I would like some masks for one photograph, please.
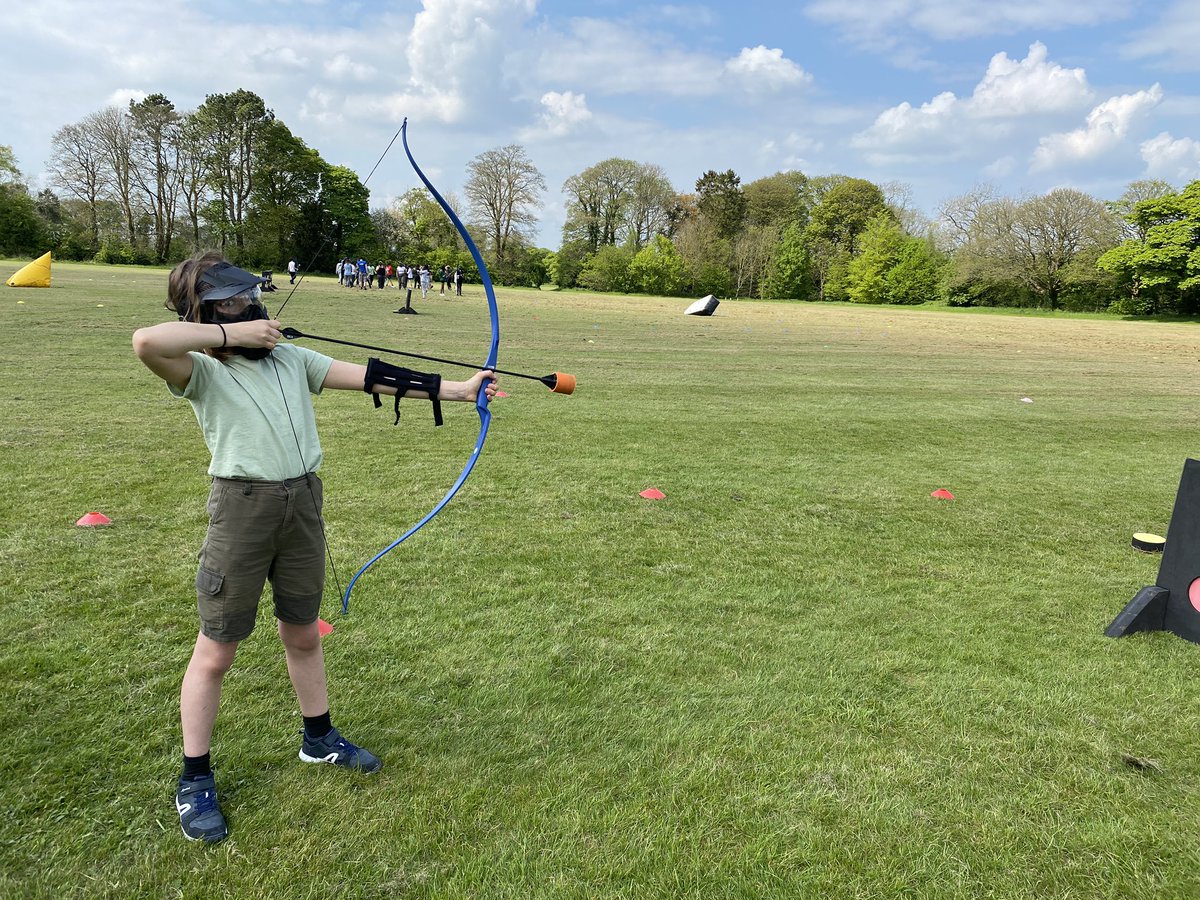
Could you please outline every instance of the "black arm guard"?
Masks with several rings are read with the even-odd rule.
[[[441,376],[435,373],[424,373],[392,365],[377,358],[369,358],[364,381],[364,392],[372,394],[375,408],[382,406],[378,393],[373,389],[377,386],[394,387],[396,391],[394,408],[396,416],[395,425],[399,420],[399,401],[409,391],[418,390],[427,393],[432,403],[435,426],[441,426],[443,422],[438,394],[440,390]]]

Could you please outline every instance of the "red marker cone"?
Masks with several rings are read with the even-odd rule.
[[[939,489],[934,491],[929,495],[933,498],[938,499],[954,500],[955,498],[951,492],[945,489]]]
[[[666,495],[656,488],[650,488],[640,492],[640,496],[646,499],[657,500],[665,499]]]
[[[108,517],[99,512],[90,512],[85,515],[76,521],[75,525],[88,527],[95,526],[110,525],[111,521]]]
[[[318,619],[318,625],[319,635],[324,636],[333,632],[333,625],[322,619]]]

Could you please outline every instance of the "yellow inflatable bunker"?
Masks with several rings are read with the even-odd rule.
[[[7,286],[20,287],[51,287],[51,252],[48,251],[37,259],[18,270],[7,282]]]

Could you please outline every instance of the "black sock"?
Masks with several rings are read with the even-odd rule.
[[[207,776],[212,774],[210,756],[210,752],[207,752],[200,756],[190,756],[184,755],[184,765],[182,777],[186,779],[193,779]]]
[[[303,716],[304,729],[307,736],[315,739],[323,737],[332,729],[331,718],[328,710],[324,713],[317,716]]]

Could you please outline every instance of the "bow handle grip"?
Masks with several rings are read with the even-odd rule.
[[[495,377],[490,379],[485,379],[481,384],[477,396],[476,403],[476,407],[480,415],[484,415],[488,409],[489,403],[486,392],[487,385],[495,381]]]

